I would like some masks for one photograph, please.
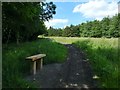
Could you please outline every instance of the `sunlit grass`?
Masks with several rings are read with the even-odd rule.
[[[49,38],[57,42],[64,44],[72,44],[72,43],[77,41],[81,39],[86,40],[84,39],[88,39],[89,38],[85,38],[73,37],[46,37],[44,38]]]

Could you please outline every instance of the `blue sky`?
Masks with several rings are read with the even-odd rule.
[[[73,2],[75,3],[71,2],[55,2],[55,3],[57,7],[56,11],[56,15],[54,15],[54,18],[68,19],[68,21],[67,25],[72,25],[70,24],[76,25],[82,23],[80,22],[84,22],[89,19],[83,17],[81,13],[74,13],[72,12],[75,6],[79,5],[80,4],[82,3],[80,2]],[[59,26],[62,27],[62,25]]]
[[[111,17],[117,13],[118,13],[118,11],[117,2],[120,0],[85,0],[83,1],[85,2],[81,2],[84,0],[69,0],[70,1],[66,0],[52,0],[57,7],[56,9],[56,13],[53,17],[53,19],[48,22],[45,22],[45,25],[48,27],[53,26],[51,27],[58,28],[63,28],[72,24],[75,25],[77,25],[83,22],[90,21],[97,19],[98,20],[102,20],[102,18],[107,16],[109,15]],[[47,0],[48,3],[51,0]]]

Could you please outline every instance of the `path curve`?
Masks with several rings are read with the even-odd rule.
[[[96,87],[96,84],[94,80],[92,79],[93,75],[92,70],[88,61],[85,57],[85,54],[79,49],[73,45],[71,44],[67,44],[65,45],[68,49],[68,56],[66,62],[61,64],[52,64],[44,65],[42,70],[38,71],[35,77],[37,79],[34,81],[32,80],[33,76],[30,76],[26,78],[28,81],[33,82],[37,85],[38,88],[79,88],[77,89],[85,88],[87,89]]]

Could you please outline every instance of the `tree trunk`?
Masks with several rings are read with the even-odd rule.
[[[17,34],[17,39],[16,37],[17,41],[16,39],[17,42],[17,45],[19,45],[19,31]]]
[[[11,31],[10,29],[8,36],[8,38],[6,44],[8,44],[10,36],[12,35],[10,35]]]

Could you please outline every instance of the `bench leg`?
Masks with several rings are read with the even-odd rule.
[[[36,61],[34,61],[33,64],[33,75],[37,74],[36,73]]]
[[[36,62],[37,70],[40,70],[41,68],[41,59]]]

